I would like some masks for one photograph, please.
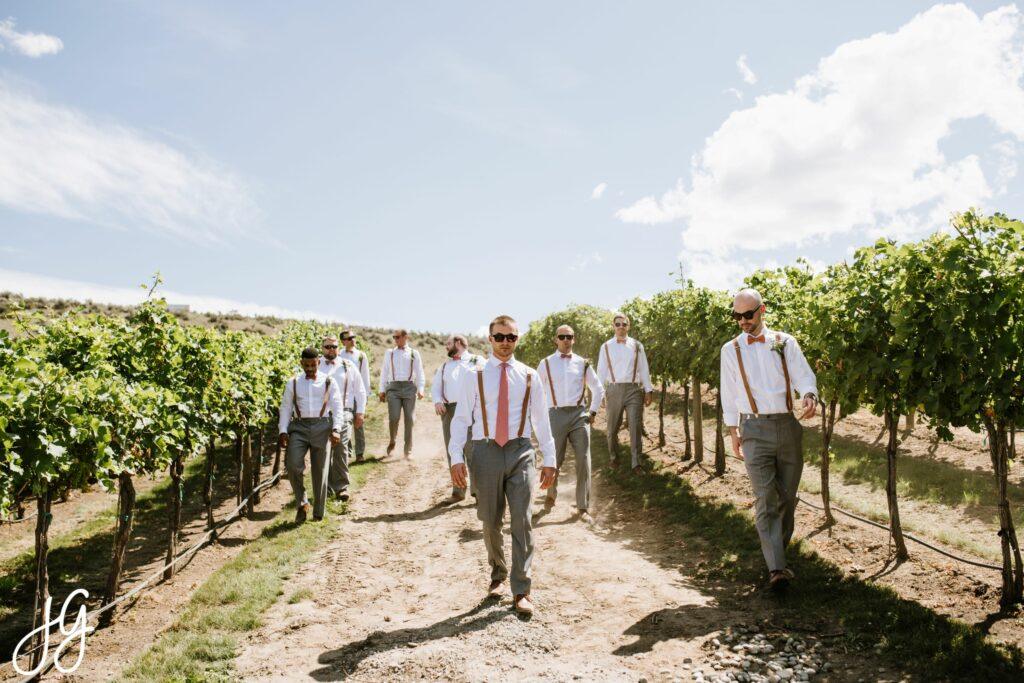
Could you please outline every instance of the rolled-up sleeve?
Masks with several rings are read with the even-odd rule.
[[[739,422],[739,414],[736,391],[737,383],[737,375],[730,355],[731,345],[727,344],[722,347],[720,362],[720,392],[722,400],[723,418],[724,424],[729,427],[737,427]]]
[[[463,451],[468,435],[468,429],[473,423],[476,400],[476,392],[472,391],[476,381],[476,371],[461,372],[457,393],[457,405],[450,427],[450,438],[448,450],[451,464],[455,465],[464,462]]]
[[[556,455],[555,444],[552,436],[546,397],[544,391],[532,391],[530,398],[530,417],[534,432],[542,453],[544,467],[556,467]],[[535,375],[533,381],[539,383],[540,379],[535,370],[528,369],[528,371]]]

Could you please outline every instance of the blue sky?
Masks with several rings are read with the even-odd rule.
[[[607,306],[670,287],[679,262],[700,283],[734,289],[748,269],[806,257],[815,263],[834,262],[880,234],[910,239],[942,226],[950,211],[973,205],[1024,217],[1024,186],[1016,169],[1024,141],[1024,24],[1014,5],[984,2],[939,6],[919,2],[793,3],[570,2],[436,3],[48,3],[4,2],[0,31],[0,288],[122,301],[155,270],[162,271],[170,297],[201,307],[273,312],[313,312],[351,321],[473,332],[499,311],[528,322],[572,301]]]

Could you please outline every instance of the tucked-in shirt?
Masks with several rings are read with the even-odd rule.
[[[452,403],[456,401],[459,383],[459,379],[464,372],[476,366],[480,366],[487,361],[484,357],[464,352],[459,359],[450,358],[443,363],[434,374],[431,392],[434,403]]]
[[[603,384],[616,383],[632,383],[637,382],[642,384],[645,392],[653,392],[648,362],[643,345],[631,337],[627,336],[624,342],[619,342],[614,337],[603,344],[599,352],[598,365],[598,375]],[[609,368],[609,357],[612,363]],[[636,367],[634,380],[634,364]]]
[[[366,354],[358,349],[354,348],[352,352],[342,349],[339,351],[338,356],[352,362],[357,368],[362,379],[366,393],[369,394],[371,390],[369,360]]]
[[[423,391],[425,384],[425,379],[420,354],[407,346],[403,348],[396,347],[386,352],[381,369],[380,380],[380,392],[385,392],[389,383],[395,381],[410,381],[414,382],[419,392]]]
[[[580,355],[573,353],[570,358],[563,358],[559,351],[541,361],[537,369],[542,381],[549,407],[565,407],[578,405],[583,394],[584,380],[591,391],[589,412],[597,412],[603,399],[604,389],[595,369]],[[586,367],[586,377],[583,376]]]
[[[748,343],[749,334],[743,333],[737,337],[745,371],[759,414],[787,413],[786,386],[780,350],[785,356],[792,386],[801,396],[810,393],[817,395],[816,378],[804,356],[796,339],[790,335],[763,328],[764,342]],[[724,423],[731,428],[739,425],[739,414],[754,413],[742,381],[733,340],[722,346],[720,365],[721,369],[720,388],[722,399]]]
[[[463,373],[460,377],[455,414],[452,420],[449,453],[452,465],[464,462],[462,450],[466,441],[468,428],[472,425],[472,439],[477,440],[485,439],[478,385],[478,373],[482,373],[488,432],[491,439],[495,438],[498,413],[498,402],[501,374],[501,362],[492,356],[479,370],[474,369]],[[545,395],[536,371],[512,357],[506,370],[508,386],[508,435],[510,439],[518,437],[521,422],[525,419],[522,436],[528,439],[534,431],[543,456],[543,467],[556,467],[555,445],[552,437]],[[528,375],[532,376],[529,403],[523,416],[523,407]]]
[[[342,395],[342,401],[344,408],[358,414],[365,413],[367,394],[362,379],[355,365],[347,359],[343,359],[340,355],[333,362],[324,357],[321,358],[318,371],[333,377]]]
[[[304,373],[299,374],[285,384],[279,415],[279,433],[287,433],[289,424],[297,408],[298,416],[304,418],[319,417],[324,404],[325,389],[327,394],[326,408],[323,413],[324,418],[330,415],[333,429],[341,431],[344,419],[344,414],[341,396],[336,380],[318,371],[314,379],[307,379]]]

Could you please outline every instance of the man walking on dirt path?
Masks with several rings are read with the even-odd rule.
[[[341,392],[345,423],[340,444],[332,446],[329,467],[328,487],[330,492],[344,502],[349,500],[349,461],[355,425],[362,426],[366,403],[366,394],[362,380],[355,365],[349,361],[339,357],[337,337],[327,336],[322,341],[322,356],[318,370],[331,378]]]
[[[309,347],[301,352],[302,375],[297,375],[285,385],[279,415],[279,445],[286,450],[286,472],[294,493],[297,507],[296,523],[306,522],[310,507],[304,486],[305,454],[309,451],[314,498],[313,515],[315,521],[323,520],[326,504],[328,479],[328,443],[335,447],[340,443],[344,422],[341,394],[335,382],[327,375],[318,371],[319,355],[315,348]]]
[[[598,365],[598,375],[605,388],[607,399],[607,442],[612,465],[617,461],[618,435],[624,412],[628,413],[631,455],[631,466],[635,474],[641,472],[641,462],[643,419],[643,409],[653,401],[653,387],[651,383],[648,361],[642,344],[628,335],[630,324],[629,318],[620,312],[614,316],[614,337],[603,344],[599,352]]]
[[[432,395],[435,411],[441,418],[446,454],[450,441],[450,427],[457,405],[456,401],[460,378],[465,372],[482,366],[486,359],[468,352],[468,339],[462,335],[451,335],[445,342],[448,358],[435,372],[432,383]],[[450,502],[454,503],[465,499],[466,489],[453,486]],[[463,450],[465,461],[471,464],[471,448],[467,437],[466,446]],[[470,487],[475,498],[476,494],[471,480]],[[449,456],[448,461],[450,470],[451,461]]]
[[[729,429],[734,453],[744,461],[755,499],[754,512],[755,524],[769,572],[769,588],[782,590],[796,577],[787,566],[785,552],[793,534],[797,492],[803,468],[802,427],[793,412],[794,390],[802,397],[801,420],[814,417],[817,407],[816,379],[795,338],[788,334],[768,329],[763,322],[765,307],[759,291],[745,288],[734,297],[732,316],[743,331],[738,337],[726,343],[721,350],[721,394],[724,422]]]
[[[415,407],[415,400],[423,398],[425,380],[421,356],[408,345],[408,330],[398,328],[393,335],[396,346],[386,353],[381,370],[379,396],[381,402],[387,401],[389,420],[389,444],[387,448],[387,456],[391,454],[395,448],[399,421],[404,412],[404,454],[407,459],[410,455],[413,445],[413,431]]]
[[[356,348],[356,334],[348,330],[344,330],[339,337],[344,348],[339,352],[339,356],[355,365],[362,379],[364,390],[364,396],[369,396],[371,392],[369,365],[369,359],[366,353]],[[362,421],[357,426],[353,425],[354,440],[350,441],[349,448],[349,456],[354,455],[355,463],[363,462],[365,451],[365,427]]]
[[[472,424],[472,475],[478,495],[477,514],[483,525],[483,534],[491,571],[489,596],[500,597],[506,579],[511,578],[514,610],[527,616],[533,613],[530,572],[534,548],[531,515],[535,471],[534,452],[530,439],[532,427],[543,455],[540,483],[542,489],[549,488],[557,476],[555,447],[551,434],[546,402],[537,372],[513,357],[519,335],[516,320],[501,314],[490,323],[488,333],[493,353],[481,369],[463,373],[460,381],[448,452],[451,460],[451,478],[456,487],[466,489],[468,470],[462,452],[468,430]],[[506,504],[509,510],[512,541],[512,565],[510,574],[504,553],[502,528]]]
[[[589,511],[591,483],[590,426],[604,398],[604,389],[590,361],[574,353],[575,333],[570,325],[562,325],[556,331],[555,343],[558,350],[542,360],[537,369],[542,381],[549,407],[549,418],[556,451],[556,466],[560,470],[565,460],[568,443],[572,443],[576,465],[576,497],[577,513],[581,521],[592,522]],[[557,496],[558,476],[545,496],[545,511],[549,511],[555,504]],[[589,407],[583,405],[587,386],[591,392]]]

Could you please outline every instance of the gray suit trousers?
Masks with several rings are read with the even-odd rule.
[[[617,457],[618,437],[618,432],[621,426],[624,412],[628,412],[631,449],[631,468],[640,465],[642,442],[644,395],[642,385],[625,383],[609,383],[606,388],[607,412],[607,438],[609,454],[613,458]]]
[[[451,468],[451,458],[447,451],[451,436],[451,422],[453,418],[458,404],[453,402],[451,403],[445,403],[445,412],[441,417],[444,442],[448,465],[449,473]],[[463,456],[468,468],[471,469],[472,451],[472,428],[467,428],[467,439],[463,448]],[[453,485],[452,496],[461,498],[465,496],[466,490]],[[475,494],[476,490],[471,479],[470,484],[471,491]]]
[[[285,460],[286,472],[295,496],[296,503],[300,505],[308,501],[304,485],[305,457],[307,450],[310,454],[311,474],[314,499],[313,510],[314,517],[323,517],[325,512],[327,493],[329,437],[333,426],[329,417],[313,418],[293,419],[288,426],[288,442]]]
[[[531,586],[530,571],[534,548],[532,533],[531,506],[535,473],[534,451],[528,438],[514,438],[501,447],[492,440],[474,440],[471,471],[478,495],[477,514],[483,525],[483,534],[493,581],[509,578],[513,595],[529,594]],[[512,566],[510,575],[504,552],[502,532],[506,503],[509,511],[512,542]]]
[[[351,453],[352,440],[351,436],[352,428],[353,414],[346,410],[344,424],[339,444],[331,447],[331,457],[329,469],[328,487],[331,493],[340,493],[348,490],[350,484],[349,469],[349,461]]]
[[[568,445],[571,441],[575,456],[576,470],[576,504],[580,512],[589,508],[591,481],[590,427],[587,422],[588,410],[586,406],[573,406],[569,407],[555,407],[548,409],[552,433],[556,448],[557,466],[560,472],[566,456]],[[547,492],[547,498],[552,501],[556,500],[559,476]]]
[[[414,415],[417,392],[415,383],[408,381],[395,381],[387,383],[386,396],[388,408],[389,422],[390,443],[395,443],[400,419],[404,413],[404,452],[406,456],[411,453],[413,442],[413,435]]]
[[[785,550],[792,537],[798,488],[803,468],[802,427],[797,419],[790,413],[741,418],[740,431],[745,463],[755,499],[755,523],[765,560],[770,571],[780,570],[786,567]]]

